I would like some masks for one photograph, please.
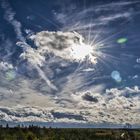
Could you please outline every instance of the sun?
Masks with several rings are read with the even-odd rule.
[[[86,43],[82,43],[76,46],[74,46],[70,49],[72,50],[71,53],[72,57],[76,59],[76,60],[83,61],[87,58],[91,63],[97,63],[97,59],[96,58],[93,54],[94,51],[93,46],[85,44]]]
[[[88,60],[92,63],[96,65],[97,61],[95,53],[95,47],[94,45],[90,45],[90,43],[86,43],[85,39],[82,35],[77,32],[73,31],[74,32],[64,32],[60,31],[54,32],[47,31],[43,31],[39,33],[30,37],[33,41],[34,39],[35,44],[38,48],[37,47],[36,53],[41,56],[41,57],[37,57],[38,59],[42,57],[43,54],[43,56],[47,53],[53,53],[55,56],[60,57],[63,59],[68,60],[71,62],[82,62],[86,60]]]

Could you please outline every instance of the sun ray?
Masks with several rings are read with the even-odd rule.
[[[28,7],[26,7],[27,10],[32,12],[33,13],[38,16],[46,22],[47,22],[51,24],[58,29],[60,29],[60,26],[51,20],[47,17],[47,18],[39,13],[40,12],[34,12],[37,11]]]

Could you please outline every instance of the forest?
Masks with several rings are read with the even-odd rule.
[[[0,140],[140,140],[140,129],[106,129],[82,128],[48,128],[35,126],[31,125],[33,126],[24,127],[26,126],[18,126],[11,128],[10,128],[7,123],[6,127],[0,126]]]

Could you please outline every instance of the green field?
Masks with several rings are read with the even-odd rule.
[[[62,129],[56,128],[41,128],[33,126],[27,127],[22,128],[18,126],[19,127],[10,128],[7,126],[6,128],[0,127],[0,140],[140,140],[140,130],[136,130],[118,129],[96,129],[88,128],[66,128]]]

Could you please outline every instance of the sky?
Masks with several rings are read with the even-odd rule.
[[[93,127],[97,126],[102,127],[110,127],[125,126],[128,122],[134,127],[140,127],[140,69],[140,43],[139,39],[140,35],[140,2],[135,0],[97,0],[58,0],[54,1],[32,0],[0,0],[0,77],[0,122],[21,123],[33,122],[42,125],[49,123],[63,127],[65,123],[67,128],[69,126],[77,127],[77,123],[80,126]]]

